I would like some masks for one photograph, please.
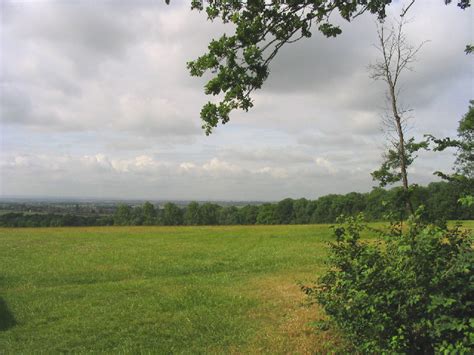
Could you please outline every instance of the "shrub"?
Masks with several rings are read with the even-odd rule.
[[[335,229],[336,241],[330,245],[329,270],[319,280],[317,287],[303,289],[324,308],[326,312],[359,351],[363,352],[452,353],[467,353],[473,351],[474,339],[474,264],[472,235],[458,226],[450,229],[421,223],[418,212],[403,229],[400,224],[393,224],[387,232],[381,233],[382,238],[365,242],[360,241],[361,232],[366,229],[361,216],[348,218]]]

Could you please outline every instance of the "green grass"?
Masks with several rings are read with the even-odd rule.
[[[333,238],[327,225],[302,226],[165,227],[111,227],[20,229],[0,229],[0,353],[55,353],[68,351],[83,352],[135,353],[140,352],[169,353],[218,353],[229,352],[252,353],[258,352],[285,353],[324,351],[337,348],[341,343],[334,332],[318,334],[307,324],[322,315],[316,306],[307,307],[297,281],[312,282],[324,268],[324,258],[327,252],[326,242]]]

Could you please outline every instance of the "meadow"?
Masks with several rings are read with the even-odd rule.
[[[308,305],[298,283],[310,284],[324,271],[327,242],[333,239],[329,225],[294,225],[287,226],[142,227],[91,227],[69,228],[0,229],[0,353],[107,352],[135,353],[139,352],[172,353],[305,353],[343,349],[344,345],[336,331],[317,331],[312,323],[324,317],[317,305]]]

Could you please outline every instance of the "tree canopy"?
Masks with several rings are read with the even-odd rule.
[[[455,175],[450,176],[440,172],[436,172],[436,174],[448,180],[457,179],[461,177],[466,178],[471,180],[474,179],[474,100],[470,100],[468,111],[459,122],[458,131],[458,139],[448,138],[439,139],[431,135],[427,135],[427,142],[433,142],[434,144],[433,151],[442,151],[448,148],[456,148],[457,150],[454,171],[455,169]]]
[[[200,113],[206,134],[210,134],[219,123],[228,123],[231,110],[240,109],[246,111],[253,106],[251,94],[255,90],[260,89],[269,75],[269,64],[285,44],[293,43],[301,39],[311,37],[315,26],[317,31],[328,37],[335,37],[342,32],[340,27],[332,22],[333,14],[338,13],[345,21],[350,21],[366,12],[374,14],[381,20],[386,17],[386,8],[393,0],[361,0],[347,1],[325,0],[262,0],[244,1],[238,0],[212,1],[192,0],[191,9],[206,12],[209,20],[233,24],[235,32],[231,35],[224,34],[218,39],[214,39],[209,43],[208,52],[188,64],[188,68],[192,76],[201,76],[208,72],[214,74],[204,87],[207,95],[220,96],[217,102],[209,102],[204,105]],[[463,9],[470,6],[470,0],[456,0],[457,5]],[[443,0],[448,5],[452,0]],[[415,2],[411,0],[409,7]]]

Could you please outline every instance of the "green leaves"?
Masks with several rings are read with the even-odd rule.
[[[439,172],[436,172],[437,175],[447,180],[460,182],[461,184],[472,185],[474,178],[474,100],[471,100],[469,106],[468,111],[459,122],[458,130],[458,138],[455,139],[448,137],[441,139],[435,137],[431,135],[426,135],[426,142],[432,144],[431,150],[436,151],[442,151],[448,148],[457,148],[455,167],[455,174],[450,175]]]
[[[474,255],[472,234],[459,228],[442,228],[420,223],[420,210],[409,221],[404,231],[395,224],[392,230],[381,233],[382,243],[365,243],[360,240],[361,234],[366,228],[361,217],[344,219],[335,230],[336,241],[330,244],[329,269],[314,288],[303,287],[304,291],[319,302],[330,317],[353,343],[358,351],[365,353],[467,353],[474,344],[474,302],[471,297],[474,290]]]
[[[335,26],[329,23],[324,23],[320,25],[318,29],[321,32],[328,37],[335,37],[340,34],[342,33],[342,31],[339,26]]]
[[[428,144],[427,140],[416,142],[414,138],[410,138],[407,142],[404,142],[404,149],[405,155],[403,158],[400,152],[401,151],[399,147],[395,147],[394,149],[389,149],[383,156],[384,159],[379,169],[374,171],[371,173],[373,180],[378,181],[380,186],[383,187],[399,182],[402,178],[401,169],[401,165],[402,159],[404,159],[406,168],[411,165],[417,157],[415,153],[422,149],[428,149]]]
[[[260,87],[268,74],[267,66],[261,64],[263,60],[262,52],[257,45],[251,43],[246,45],[242,44],[250,38],[239,32],[250,29],[245,27],[237,30],[235,36],[228,36],[224,34],[220,39],[211,41],[208,47],[209,52],[195,60],[188,63],[188,68],[192,76],[201,76],[209,70],[217,74],[205,84],[205,94],[215,96],[225,94],[218,103],[208,102],[201,111],[201,117],[204,123],[203,128],[207,135],[211,133],[213,128],[220,122],[224,124],[229,121],[229,114],[234,109],[248,110],[253,104],[250,98],[250,91]],[[232,19],[238,20],[240,16],[233,16]]]
[[[219,20],[223,23],[232,23],[235,29],[232,36],[223,35],[219,40],[214,40],[209,44],[208,52],[195,60],[188,63],[188,68],[192,76],[201,76],[210,71],[214,76],[205,87],[205,94],[210,95],[221,95],[214,104],[208,103],[200,112],[206,134],[210,134],[219,122],[224,123],[228,122],[230,113],[236,109],[247,110],[252,107],[251,93],[255,90],[260,89],[269,75],[269,66],[281,47],[304,38],[310,38],[313,33],[312,26],[316,25],[319,32],[328,37],[335,37],[342,33],[341,28],[331,22],[331,17],[335,11],[345,20],[350,21],[364,12],[375,14],[380,21],[386,17],[386,6],[391,4],[393,0],[357,0],[351,1],[317,0],[297,0],[275,1],[259,0],[247,1],[237,0],[215,1],[191,0],[191,9],[206,12],[209,21]],[[458,6],[463,9],[470,6],[470,0],[457,0]],[[473,46],[467,46],[466,53],[471,52]]]
[[[232,109],[230,104],[223,102],[217,104],[209,102],[201,109],[201,119],[205,122],[202,127],[205,131],[206,135],[212,134],[212,128],[216,126],[220,120],[224,125],[229,119],[229,114]]]
[[[337,11],[348,21],[358,11],[369,11],[381,17],[385,17],[385,7],[392,0],[361,0],[350,2],[321,0],[315,1],[276,1],[270,2],[262,0],[244,2],[239,0],[219,1],[206,3],[193,0],[191,8],[200,11],[205,10],[210,21],[219,19],[224,23],[232,23],[235,27],[235,33],[230,36],[224,35],[209,44],[207,53],[188,63],[189,72],[193,76],[201,76],[210,71],[213,76],[204,87],[206,95],[219,96],[215,102],[208,102],[200,112],[206,134],[210,134],[218,124],[229,122],[231,111],[238,109],[246,111],[253,106],[251,95],[253,91],[261,88],[269,74],[269,65],[282,46],[312,35],[312,23],[318,24],[318,30],[327,37],[335,37],[341,33],[341,28],[330,23],[330,17],[333,11]]]

